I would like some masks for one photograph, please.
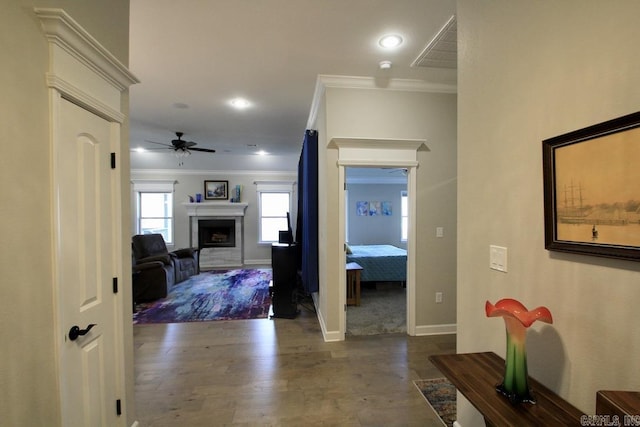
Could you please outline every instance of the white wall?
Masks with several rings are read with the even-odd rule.
[[[297,172],[279,172],[259,171],[251,172],[231,171],[227,172],[171,169],[165,171],[134,169],[131,174],[132,180],[175,180],[174,205],[174,249],[189,247],[190,243],[190,233],[189,218],[183,203],[187,201],[189,195],[193,196],[197,193],[204,193],[204,180],[228,180],[230,192],[238,184],[243,186],[241,201],[248,204],[244,219],[244,264],[269,264],[271,260],[271,245],[258,243],[258,207],[255,181],[297,181]],[[131,211],[132,234],[135,234],[136,227],[135,196],[132,190],[131,195],[133,209]],[[297,212],[297,187],[294,187],[293,209],[291,213],[292,225],[295,229],[295,224]]]
[[[348,242],[354,245],[364,245],[387,244],[406,249],[406,241],[401,241],[401,191],[406,191],[407,184],[347,184],[349,197],[347,211],[347,217],[349,233]],[[381,203],[385,201],[390,202],[392,210],[391,215],[387,216],[380,215],[374,216],[358,216],[356,210],[356,204],[360,201],[377,201]]]
[[[528,335],[529,373],[589,415],[594,413],[597,389],[640,389],[638,358],[640,351],[640,330],[637,323],[637,306],[640,299],[640,263],[549,252],[544,247],[542,168],[541,140],[637,111],[640,104],[640,56],[633,54],[640,39],[640,2],[619,0],[611,3],[597,0],[531,1],[498,0],[494,1],[461,0],[457,1],[459,57],[458,108],[458,352],[493,351],[504,357],[506,343],[502,320],[485,318],[484,303],[513,296],[529,307],[547,306],[554,316],[554,325],[534,325]],[[488,256],[491,243],[508,247],[508,274],[490,270]],[[476,425],[482,421],[469,406],[461,403],[458,417],[464,427]]]

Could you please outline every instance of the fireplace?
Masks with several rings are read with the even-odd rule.
[[[205,248],[228,247],[236,247],[236,231],[235,229],[236,223],[235,219],[200,219],[198,222],[198,246],[200,249]]]
[[[242,266],[244,262],[243,237],[243,222],[247,203],[212,202],[189,203],[184,203],[189,216],[190,226],[190,246],[200,248],[200,254],[199,258],[201,270],[209,270],[219,268]],[[210,230],[205,234],[200,233],[200,223],[206,227],[213,226],[214,230]],[[222,226],[229,228],[228,232],[220,233]],[[228,237],[220,237],[221,234]]]

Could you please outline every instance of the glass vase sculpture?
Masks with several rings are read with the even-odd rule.
[[[527,357],[526,352],[526,335],[528,327],[538,320],[548,323],[553,323],[552,316],[549,310],[545,307],[539,307],[530,311],[521,303],[514,299],[501,299],[494,305],[487,301],[485,307],[487,317],[502,317],[505,323],[507,346],[505,362],[505,375],[502,383],[496,386],[496,390],[508,398],[511,403],[516,404],[525,402],[536,403],[528,384]]]

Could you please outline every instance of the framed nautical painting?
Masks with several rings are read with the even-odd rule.
[[[545,247],[549,250],[640,261],[640,112],[631,114],[548,139],[543,141],[543,175],[544,195]]]

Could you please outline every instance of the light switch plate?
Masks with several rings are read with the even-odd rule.
[[[493,245],[490,245],[490,268],[499,271],[503,272],[507,272],[507,248]]]

